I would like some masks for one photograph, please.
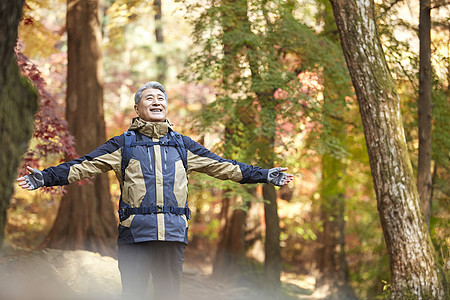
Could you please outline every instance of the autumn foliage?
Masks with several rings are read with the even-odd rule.
[[[29,58],[19,51],[16,46],[16,54],[17,60],[21,73],[31,81],[39,94],[39,102],[40,106],[38,112],[35,116],[34,131],[32,143],[35,143],[35,147],[29,147],[23,159],[23,165],[28,165],[35,168],[40,168],[40,163],[41,159],[52,155],[61,155],[61,161],[78,157],[74,147],[75,142],[73,137],[67,129],[67,123],[58,112],[57,107],[59,105],[54,97],[47,91],[45,81],[37,67]],[[21,174],[26,173],[23,167],[20,171]]]

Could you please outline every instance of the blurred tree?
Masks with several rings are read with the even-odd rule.
[[[331,5],[328,1],[318,1],[323,5],[318,19],[323,25],[321,36],[330,40],[328,54],[320,59],[323,66],[323,89],[322,126],[321,143],[323,143],[322,158],[322,181],[320,186],[321,202],[321,224],[323,228],[318,240],[320,249],[317,253],[317,264],[320,274],[315,284],[316,292],[328,299],[356,299],[355,294],[350,284],[348,264],[346,260],[345,243],[345,215],[347,182],[346,177],[348,163],[347,126],[345,119],[346,106],[345,97],[351,95],[351,82],[345,69],[345,63],[342,53],[338,48],[339,37],[333,17]],[[327,60],[335,59],[333,67],[323,63]]]
[[[419,83],[418,106],[418,120],[419,142],[418,157],[417,180],[417,188],[419,193],[419,197],[427,225],[430,227],[430,218],[432,198],[432,172],[431,168],[432,148],[432,84],[431,45],[431,0],[420,0],[419,31],[420,46],[419,65]]]
[[[238,279],[235,274],[244,275],[245,247],[245,231],[246,211],[242,209],[237,209],[237,196],[232,194],[232,190],[226,190],[222,197],[222,203],[221,212],[219,217],[220,223],[220,231],[219,240],[217,245],[217,249],[213,264],[213,275],[218,277],[233,276],[233,278]]]
[[[81,1],[69,0],[67,4],[68,60],[68,67],[66,109],[66,117],[69,127],[76,140],[76,152],[84,154],[89,152],[106,141],[103,105],[103,71],[101,49],[101,35],[98,16],[98,1]],[[75,184],[67,187],[67,194],[62,198],[58,215],[51,231],[42,245],[46,247],[65,249],[85,249],[111,255],[114,251],[114,239],[116,235],[113,224],[116,224],[109,192],[109,183],[107,175],[104,174],[93,179],[93,184]]]
[[[35,116],[33,137],[36,141],[36,146],[29,147],[23,158],[23,166],[29,166],[40,169],[41,165],[42,159],[56,154],[60,156],[65,155],[67,159],[73,159],[78,156],[75,150],[75,145],[73,137],[68,130],[67,123],[58,112],[58,105],[57,101],[47,89],[45,81],[37,67],[30,59],[20,52],[16,52],[17,60],[21,73],[31,81],[39,94],[39,111]],[[56,187],[44,188],[50,191],[56,189]],[[28,173],[24,168],[21,175]]]
[[[391,297],[396,298],[413,298],[442,299],[445,293],[444,278],[436,263],[434,250],[420,206],[417,191],[407,150],[399,106],[399,100],[395,84],[388,69],[377,31],[374,16],[374,2],[332,0],[333,11],[341,39],[341,43],[359,103],[364,129],[381,222],[390,258],[391,274]]]
[[[0,248],[3,242],[4,232],[4,228],[6,221],[6,215],[10,200],[14,187],[14,181],[17,176],[17,169],[33,132],[33,125],[34,115],[38,108],[38,97],[37,93],[28,80],[21,75],[16,60],[14,52],[18,34],[18,27],[22,14],[22,9],[24,4],[24,0],[16,0],[12,1],[2,1],[0,4],[0,26],[3,30],[0,39],[0,139],[3,143],[0,158],[1,167],[0,170]]]
[[[247,56],[249,68],[251,75],[251,88],[260,107],[259,119],[262,130],[258,137],[257,145],[258,165],[267,170],[275,166],[276,155],[274,150],[277,131],[277,126],[276,122],[278,113],[277,106],[279,101],[284,101],[273,96],[278,88],[285,88],[286,84],[293,79],[294,72],[287,75],[279,70],[281,66],[281,58],[284,54],[282,49],[273,49],[278,42],[276,37],[279,24],[271,20],[267,2],[262,2],[259,9],[265,21],[266,31],[258,40],[246,40],[245,45],[248,51]],[[267,183],[263,185],[264,212],[266,229],[264,242],[265,258],[264,262],[265,288],[276,296],[282,287],[280,279],[282,266],[280,240],[280,228],[278,212],[277,194],[274,185]],[[248,15],[255,12],[249,11],[245,22],[250,38],[252,37],[252,27]],[[286,12],[282,11],[279,16],[280,20]],[[290,6],[287,10],[288,16],[291,12]],[[268,35],[264,39],[264,34]]]
[[[220,234],[213,266],[213,274],[216,276],[229,276],[235,274],[244,274],[245,248],[245,232],[246,210],[241,209],[237,209],[239,197],[235,194],[233,188],[231,187],[223,191],[220,219]],[[247,1],[235,1],[223,0],[219,3],[221,7],[220,22],[223,31],[222,36],[222,45],[224,57],[224,62],[222,68],[221,93],[233,99],[234,85],[238,84],[241,79],[241,74],[239,64],[240,57],[244,55],[242,47],[242,39],[235,39],[236,32],[245,33],[243,25],[247,15]],[[254,119],[249,118],[245,129],[241,126],[244,113],[233,107],[233,115],[237,117],[239,121],[237,122],[232,118],[225,124],[224,141],[222,148],[223,155],[228,158],[235,159],[242,159],[247,161],[251,158],[240,155],[241,150],[245,145],[243,135],[249,132],[249,129],[254,127]]]

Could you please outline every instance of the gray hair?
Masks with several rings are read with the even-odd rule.
[[[139,104],[141,100],[142,96],[142,92],[147,89],[157,89],[163,92],[165,97],[166,102],[167,100],[167,94],[165,90],[163,85],[160,83],[155,81],[151,81],[149,82],[148,82],[143,86],[138,89],[136,93],[134,98],[135,102],[135,104]]]

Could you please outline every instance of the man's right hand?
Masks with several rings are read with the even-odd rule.
[[[44,181],[42,173],[40,170],[32,168],[29,166],[27,166],[27,170],[31,173],[27,175],[22,177],[18,177],[17,181],[20,187],[24,189],[33,190],[44,186]]]

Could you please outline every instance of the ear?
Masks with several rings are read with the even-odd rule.
[[[138,109],[138,105],[136,103],[134,106],[135,111],[138,116],[140,116],[139,113]]]

